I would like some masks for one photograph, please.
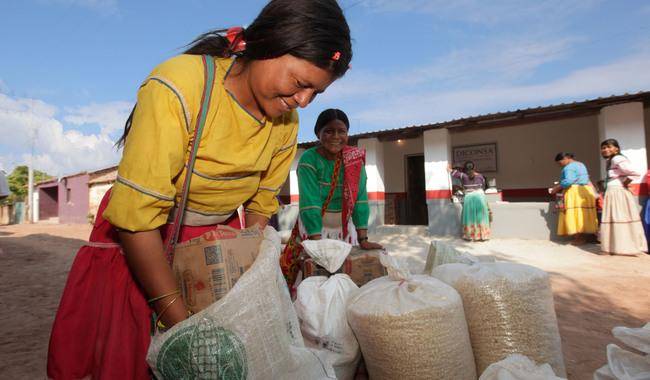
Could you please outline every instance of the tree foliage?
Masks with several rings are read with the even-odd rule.
[[[9,202],[18,202],[25,201],[28,193],[28,167],[24,165],[15,167],[13,171],[7,177],[11,194],[8,199]],[[38,170],[34,170],[34,184],[44,180],[52,179],[54,177]]]

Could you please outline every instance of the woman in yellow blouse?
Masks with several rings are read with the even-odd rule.
[[[145,359],[149,341],[152,311],[167,328],[186,318],[188,314],[180,297],[176,282],[164,252],[164,239],[169,232],[169,221],[173,220],[185,177],[192,175],[179,241],[196,237],[220,223],[240,227],[236,209],[245,207],[245,225],[265,225],[278,206],[276,196],[285,180],[295,154],[298,125],[297,107],[304,107],[347,71],[352,56],[349,27],[336,0],[271,0],[249,27],[214,31],[198,38],[185,54],[172,58],[156,67],[140,88],[136,107],[130,117],[123,137],[124,149],[116,183],[102,203],[89,243],[79,251],[70,273],[53,328],[48,357],[48,376],[53,379],[102,378],[151,378]],[[190,146],[196,129],[202,130],[192,172],[187,174]]]

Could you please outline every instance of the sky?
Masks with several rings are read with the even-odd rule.
[[[353,68],[305,109],[301,110],[299,141],[314,141],[313,126],[319,111],[332,107],[343,109],[351,119],[351,134],[445,121],[464,117],[650,90],[650,0],[490,0],[341,0],[353,36]],[[216,0],[153,1],[99,0],[4,0],[0,2],[0,169],[10,172],[15,167],[32,161],[35,168],[59,176],[116,165],[121,155],[113,146],[135,101],[137,87],[157,64],[181,52],[184,46],[200,34],[211,29],[250,24],[266,2],[259,0],[222,1]]]

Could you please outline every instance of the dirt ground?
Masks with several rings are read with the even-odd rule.
[[[650,320],[650,255],[633,258],[594,255],[598,246],[592,245],[581,248],[544,241],[500,239],[484,243],[469,244],[461,241],[456,243],[475,255],[489,255],[501,260],[531,264],[550,272],[569,379],[591,379],[594,371],[606,362],[605,345],[615,342],[610,330],[615,326],[641,326]],[[15,379],[44,378],[47,347],[51,326],[67,275],[77,250],[89,236],[90,225],[35,225],[0,226],[0,295],[0,378]],[[428,244],[432,240],[416,231],[406,235],[391,234],[376,236],[392,253],[406,257],[413,272],[421,272],[424,266]]]

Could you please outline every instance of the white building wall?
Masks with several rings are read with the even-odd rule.
[[[423,132],[425,171],[426,182],[425,187],[427,191],[427,199],[430,199],[432,192],[439,192],[432,198],[449,198],[447,195],[443,196],[438,194],[441,192],[445,193],[451,190],[451,181],[447,169],[449,163],[451,158],[451,143],[450,134],[448,129],[434,129]]]
[[[299,203],[299,190],[297,172],[297,167],[300,159],[305,150],[306,149],[299,148],[293,161],[291,166],[289,178],[289,186],[291,199],[291,203]]]
[[[384,178],[385,165],[384,160],[384,145],[376,138],[371,138],[367,139],[360,139],[358,142],[358,147],[366,150],[366,162],[365,166],[367,177],[367,189],[368,193],[379,193],[383,196],[385,191]]]
[[[33,194],[32,201],[32,220],[34,223],[38,222],[40,217],[39,214],[39,193],[38,189],[33,189],[35,190],[31,193]]]
[[[103,183],[99,184],[91,184],[89,187],[89,214],[93,215],[93,218],[96,217],[98,209],[102,199],[108,190],[112,187],[112,183]]]
[[[598,116],[593,116],[565,119],[504,127],[458,131],[451,130],[451,146],[458,146],[497,142],[497,172],[485,172],[486,177],[495,178],[499,189],[527,189],[548,187],[559,178],[560,169],[554,161],[555,155],[561,151],[574,153],[579,161],[583,162],[587,167],[593,179],[597,180],[600,163],[598,132]]]
[[[600,141],[611,138],[616,139],[621,147],[621,153],[625,155],[639,172],[645,174],[647,170],[646,139],[643,103],[639,102],[632,102],[605,107],[601,111],[599,117],[599,129]],[[601,172],[604,176],[606,165],[605,161],[601,159]],[[644,178],[640,178],[634,182],[639,183]]]
[[[424,154],[423,138],[420,135],[419,137],[410,139],[403,139],[399,141],[388,141],[383,143],[384,147],[384,165],[385,177],[384,175],[385,191],[388,193],[401,193],[406,192],[406,181],[405,177],[406,163],[405,157],[409,155]]]
[[[650,107],[646,107],[645,109],[644,107],[644,116],[645,132],[646,150],[650,145]],[[650,154],[646,154],[647,158],[647,166],[650,167]]]

